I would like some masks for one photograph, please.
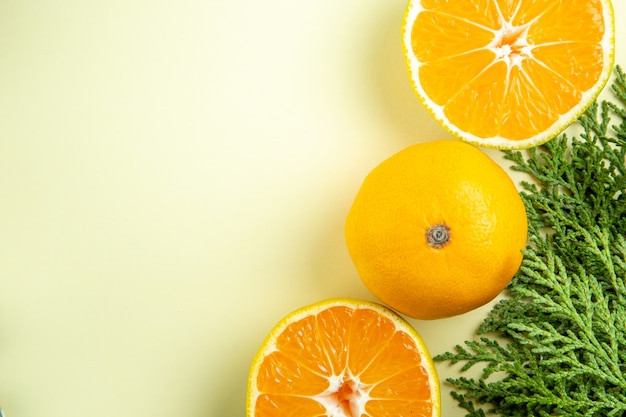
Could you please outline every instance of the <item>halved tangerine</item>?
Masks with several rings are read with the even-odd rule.
[[[403,43],[411,80],[418,97],[435,118],[451,133],[461,139],[479,146],[513,149],[535,146],[550,140],[573,122],[595,99],[609,79],[614,61],[614,19],[611,0],[409,0],[403,30]]]
[[[440,392],[438,378],[430,355],[421,337],[409,323],[392,311],[376,303],[347,299],[331,299],[296,310],[280,321],[265,340],[255,357],[250,372],[247,399],[247,417],[316,417],[320,416],[339,417],[386,417],[395,416],[440,417]]]

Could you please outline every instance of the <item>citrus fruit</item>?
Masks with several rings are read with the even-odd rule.
[[[377,417],[400,416],[433,417],[440,415],[440,396],[439,383],[432,360],[423,341],[418,334],[407,322],[390,310],[376,303],[347,299],[330,299],[300,309],[283,318],[270,333],[254,358],[249,377],[247,399],[247,417],[275,417],[279,416],[310,417],[332,416],[341,417]]]
[[[614,20],[611,0],[409,0],[403,26],[403,42],[406,60],[413,87],[422,103],[449,132],[461,139],[480,146],[511,149],[531,147],[548,141],[572,123],[598,95],[610,76],[614,58]]]
[[[437,319],[465,313],[487,303],[500,293],[519,269],[527,237],[527,219],[524,205],[514,183],[502,168],[478,148],[459,140],[439,140],[409,146],[385,160],[366,176],[347,215],[345,230],[347,249],[364,284],[381,301],[397,311],[417,319]]]

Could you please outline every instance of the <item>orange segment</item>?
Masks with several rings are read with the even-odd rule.
[[[515,26],[528,24],[550,11],[558,4],[558,1],[550,0],[519,0],[517,1],[499,1],[495,2],[501,13],[501,14],[505,21],[510,21]]]
[[[416,366],[383,381],[375,386],[370,393],[370,396],[375,399],[413,401],[420,400],[423,402],[429,399],[427,395],[428,391],[428,387],[426,384],[428,377],[423,367]]]
[[[416,18],[412,31],[412,39],[420,42],[414,48],[416,55],[421,62],[431,62],[443,58],[453,56],[477,49],[481,49],[494,39],[494,33],[467,20],[441,13],[425,11]],[[465,39],[465,42],[458,42],[457,39]]]
[[[250,371],[247,402],[247,417],[312,417],[334,415],[343,415],[347,417],[376,417],[405,415],[435,417],[440,415],[440,396],[438,380],[431,358],[421,338],[407,322],[387,308],[375,303],[345,299],[332,299],[300,309],[284,318],[272,331],[257,353]]]
[[[453,92],[444,106],[444,113],[449,120],[462,130],[479,132],[480,136],[484,138],[494,136],[499,133],[499,126],[501,122],[505,95],[507,90],[507,66],[503,63],[499,62],[484,68],[482,72],[472,79],[467,80],[464,86],[458,92]],[[482,90],[489,91],[483,95],[476,92]],[[480,113],[471,109],[481,109]]]
[[[574,86],[577,90],[582,91],[592,88],[595,82],[601,75],[603,50],[599,45],[585,42],[568,42],[566,43],[556,43],[539,46],[534,49],[533,54],[538,64],[543,65],[552,70],[553,74],[562,78],[564,82],[568,82]]]
[[[431,10],[442,14],[446,14],[452,16],[463,16],[467,21],[496,30],[500,25],[500,14],[494,2],[490,0],[484,0],[478,1],[472,0],[468,0],[452,2],[445,0],[424,0],[422,4],[425,10]]]
[[[511,149],[535,146],[551,139],[573,122],[598,95],[610,76],[614,57],[614,26],[611,0],[434,0],[409,0],[403,31],[403,40],[407,64],[414,89],[422,103],[445,128],[460,139],[481,146]]]
[[[313,372],[308,369],[296,359],[289,356],[280,351],[269,353],[259,370],[258,387],[262,392],[272,394],[307,396],[314,395],[327,389],[329,385],[328,379]]]
[[[325,408],[318,402],[310,398],[305,397],[289,396],[271,395],[263,394],[258,397],[255,407],[255,416],[260,417],[270,417],[281,416],[290,417],[313,416],[317,417],[325,416]]]
[[[443,58],[426,63],[422,67],[420,73],[420,80],[426,94],[438,105],[444,105],[468,84],[469,80],[473,80],[481,74],[490,63],[494,61],[494,56],[493,52],[483,49]]]
[[[606,14],[606,9],[611,7],[607,2],[599,0],[571,0],[558,2],[552,1],[553,5],[537,15],[539,16],[529,28],[528,41],[534,45],[538,45],[555,42],[583,42],[601,44],[606,30],[606,19],[601,17]]]
[[[287,327],[277,340],[276,345],[278,351],[282,354],[315,373],[324,376],[331,375],[332,369],[330,361],[321,343],[320,336],[317,332],[317,324],[315,316],[310,316],[302,319],[298,322],[294,323]]]
[[[500,124],[500,134],[504,134],[513,139],[520,140],[530,136],[537,131],[547,129],[559,120],[559,115],[567,111],[580,100],[581,94],[579,90],[573,88],[572,84],[549,69],[535,62],[529,61],[520,68],[512,68],[509,80],[509,99],[505,103]],[[556,90],[560,91],[560,95],[547,95],[542,92]]]
[[[376,354],[371,363],[359,375],[361,382],[367,384],[375,384],[381,382],[377,388],[383,387],[383,381],[412,369],[421,369],[421,356],[414,343],[410,338],[408,334],[403,332],[395,332],[388,344]],[[392,385],[389,388],[398,392],[401,387]],[[429,391],[423,388],[421,391],[426,393]],[[426,381],[429,379],[421,377],[422,381]],[[372,393],[372,395],[378,398],[382,398]],[[394,398],[393,393],[389,398]]]
[[[366,309],[360,309],[355,311],[351,324],[350,341],[347,370],[353,375],[357,375],[361,376],[362,372],[387,344],[396,331],[395,326],[389,318],[382,316],[374,310]]]
[[[332,366],[332,375],[337,375],[346,369],[348,352],[345,348],[345,341],[348,340],[348,334],[350,330],[345,324],[350,322],[353,310],[348,307],[342,306],[337,306],[322,311],[317,315],[318,329],[323,347]]]
[[[390,401],[388,400],[371,400],[366,407],[366,411],[371,415],[379,417],[415,416],[420,417],[430,416],[431,411],[421,402],[417,401],[395,400]]]

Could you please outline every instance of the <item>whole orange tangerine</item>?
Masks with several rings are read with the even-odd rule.
[[[523,249],[527,240],[527,219],[524,205],[514,183],[505,171],[487,155],[476,147],[458,140],[439,140],[411,146],[402,150],[381,163],[368,174],[358,192],[346,219],[345,238],[349,253],[364,284],[379,299],[393,309],[416,319],[436,319],[462,314],[479,307],[494,299],[510,281],[521,265]]]

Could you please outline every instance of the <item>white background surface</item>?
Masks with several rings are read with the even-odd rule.
[[[7,417],[170,417],[244,417],[248,368],[255,352],[274,324],[293,309],[327,298],[339,296],[372,299],[356,275],[343,242],[343,219],[364,176],[380,161],[412,143],[449,137],[422,108],[411,90],[404,65],[399,35],[406,1],[267,1],[21,0],[0,3],[0,403]],[[432,322],[411,321],[435,355],[469,338],[488,310],[488,306],[466,315]],[[463,416],[443,386],[443,416]],[[625,32],[617,23],[617,63],[623,63]],[[624,1],[615,3],[617,22],[626,17]],[[440,378],[451,376],[452,370],[440,366]],[[487,153],[505,166],[496,150]]]

